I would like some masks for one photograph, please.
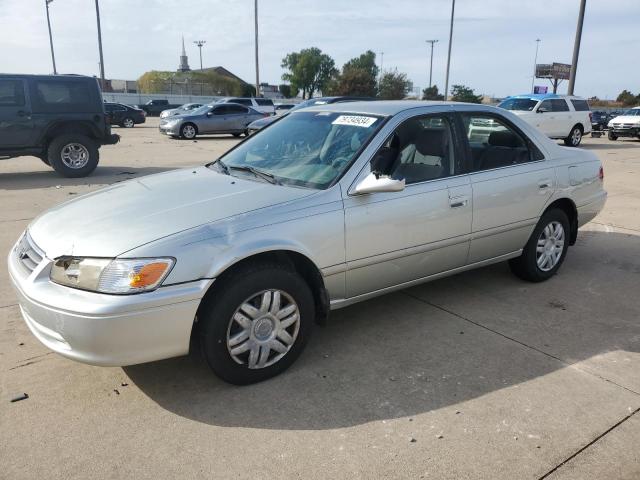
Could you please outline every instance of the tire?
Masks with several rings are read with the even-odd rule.
[[[612,141],[616,141],[618,137],[610,130],[609,129],[608,135],[608,139]]]
[[[120,125],[121,127],[128,128],[133,128],[135,125],[135,123],[133,119],[129,117],[125,117]]]
[[[180,137],[189,140],[195,139],[197,135],[197,127],[192,123],[186,123],[180,127]]]
[[[579,125],[575,125],[571,130],[568,136],[564,140],[564,145],[572,147],[578,147],[581,142],[583,134],[583,129]]]
[[[241,133],[233,133],[232,135],[237,138],[241,136],[243,134]]]
[[[47,158],[51,166],[60,174],[68,178],[77,178],[84,177],[92,173],[98,165],[99,159],[99,152],[98,147],[92,139],[84,135],[78,134],[65,134],[55,138],[49,145],[47,151]]]
[[[570,224],[566,213],[559,209],[551,209],[543,214],[524,248],[521,256],[509,261],[509,265],[513,273],[521,279],[532,282],[540,282],[548,279],[555,275],[565,259],[568,249],[570,237]],[[555,256],[547,265],[546,261],[541,266],[538,254],[545,255],[550,252]],[[558,233],[558,226],[561,227],[562,238]],[[538,252],[538,247],[546,249],[542,252]],[[557,249],[561,240],[561,250]],[[546,229],[551,226],[551,231]],[[546,243],[539,245],[540,242]]]
[[[314,322],[315,308],[312,293],[303,278],[292,269],[281,265],[262,263],[240,268],[220,278],[219,282],[205,298],[198,311],[198,332],[201,350],[212,371],[226,382],[237,385],[244,385],[259,382],[275,376],[287,369],[301,353],[312,331]],[[277,332],[282,319],[295,322],[284,327],[286,335]],[[268,295],[269,311],[263,307],[264,294]],[[281,318],[271,313],[276,301]],[[279,344],[278,351],[264,346],[271,345],[274,340]],[[254,308],[251,315],[245,310],[247,303]],[[295,314],[286,311],[297,306],[297,324]],[[244,317],[242,324],[247,323],[245,327],[234,319]],[[276,300],[275,291],[279,292],[280,300]],[[254,363],[254,368],[249,368],[250,361]]]

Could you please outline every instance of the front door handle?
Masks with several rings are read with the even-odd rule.
[[[466,206],[468,203],[468,197],[464,196],[460,196],[458,197],[454,197],[449,199],[450,201],[450,207],[453,208],[460,208]]]

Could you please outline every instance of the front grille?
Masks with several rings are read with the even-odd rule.
[[[14,249],[16,255],[18,259],[30,274],[42,261],[44,257],[44,254],[32,240],[28,232],[25,233]]]

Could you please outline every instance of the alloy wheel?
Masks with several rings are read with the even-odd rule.
[[[575,128],[572,133],[571,138],[572,143],[575,147],[579,145],[581,141],[582,133],[580,129],[579,128]]]
[[[134,121],[130,118],[125,118],[123,122],[124,127],[128,128],[132,128],[134,125]]]
[[[195,128],[191,125],[185,125],[182,129],[182,134],[184,138],[190,139],[194,138],[196,136],[196,132]]]
[[[61,159],[64,165],[70,168],[75,169],[83,168],[89,162],[89,152],[85,146],[79,143],[69,143],[64,146],[61,151]]]
[[[537,241],[536,256],[536,262],[539,269],[545,272],[552,270],[558,263],[562,256],[564,250],[565,232],[562,224],[557,221],[551,221],[542,231]]]

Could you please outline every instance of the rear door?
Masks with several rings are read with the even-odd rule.
[[[0,149],[7,148],[26,147],[31,145],[34,139],[34,122],[32,116],[32,112],[28,100],[25,83],[24,79],[4,77],[0,79]]]
[[[479,262],[515,252],[523,248],[544,206],[553,193],[556,183],[554,169],[535,144],[516,126],[502,116],[492,112],[470,110],[460,113],[462,128],[467,131],[470,176],[473,200],[472,238],[469,254],[469,263]],[[479,123],[485,126],[485,138],[479,138],[477,131],[474,135],[472,126]]]

